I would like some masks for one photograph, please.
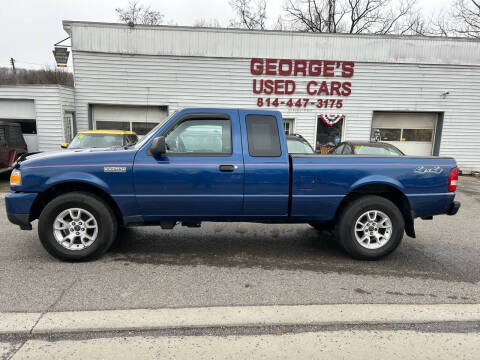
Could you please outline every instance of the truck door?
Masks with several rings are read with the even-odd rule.
[[[244,213],[245,217],[270,217],[275,218],[288,216],[289,192],[289,165],[288,152],[284,135],[281,114],[277,112],[245,111],[239,111],[242,134],[242,141],[245,170]]]
[[[238,112],[225,110],[204,113],[188,109],[179,113],[167,122],[161,135],[165,136],[167,147],[167,153],[159,157],[152,156],[147,149],[142,149],[135,159],[134,172],[135,188],[138,204],[146,221],[173,219],[178,220],[185,219],[226,218],[242,214],[243,206],[243,189],[244,173]]]

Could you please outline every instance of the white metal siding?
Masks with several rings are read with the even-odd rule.
[[[35,107],[35,115],[38,138],[38,147],[40,151],[58,149],[64,138],[62,120],[63,115],[61,101],[61,92],[65,91],[67,97],[73,98],[72,89],[65,88],[61,86],[53,85],[20,85],[16,86],[0,86],[0,98],[5,99],[29,99],[34,101]],[[73,109],[73,104],[71,100],[69,101]]]
[[[449,64],[478,65],[480,57],[480,43],[474,40],[427,37],[411,37],[364,35],[326,34],[268,31],[252,31],[229,29],[214,29],[162,26],[144,26],[138,25],[133,28],[120,24],[93,23],[64,21],[64,27],[72,36],[73,49],[79,51],[114,53],[135,55],[139,54],[152,55],[249,58],[254,57],[345,60],[350,61],[386,63]]]
[[[151,105],[169,105],[169,110],[185,107],[199,106],[256,108],[256,96],[252,91],[252,76],[249,69],[250,59],[229,59],[103,54],[74,51],[77,121],[80,129],[88,129],[88,103],[143,105],[147,103]],[[445,112],[440,155],[454,156],[462,167],[480,169],[480,71],[480,67],[414,65],[410,64],[379,64],[355,63],[355,74],[352,80],[352,95],[344,98],[344,108],[333,112],[346,114],[344,139],[355,140],[369,140],[373,111],[424,112]],[[278,106],[278,110],[282,111],[284,117],[295,119],[295,131],[303,135],[313,144],[315,139],[316,119],[318,114],[332,111],[313,108],[299,109]],[[294,98],[309,97],[302,92],[311,78],[296,77],[297,89]],[[441,95],[447,90],[451,93],[445,98]]]

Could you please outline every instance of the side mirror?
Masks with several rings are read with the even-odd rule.
[[[166,153],[166,146],[165,137],[163,136],[159,136],[154,139],[150,148],[150,152],[155,156],[161,156],[161,155]]]
[[[63,143],[60,145],[62,149],[63,148],[65,148],[63,149],[68,148],[69,143]]]

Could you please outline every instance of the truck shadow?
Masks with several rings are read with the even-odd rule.
[[[105,260],[143,264],[182,266],[204,266],[246,268],[259,268],[270,270],[310,271],[327,273],[331,272],[364,275],[376,275],[402,277],[449,279],[449,275],[439,263],[427,257],[404,241],[394,253],[383,259],[375,262],[359,261],[350,258],[337,243],[333,235],[328,232],[319,232],[307,225],[285,225],[235,224],[221,223],[217,224],[207,224],[198,229],[190,229],[178,227],[169,231],[163,231],[156,227],[121,229],[117,240]]]

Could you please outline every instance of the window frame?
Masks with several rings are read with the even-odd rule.
[[[168,153],[162,154],[162,157],[171,157],[169,156],[178,157],[229,157],[233,156],[233,150],[234,146],[233,141],[233,126],[231,117],[227,114],[223,113],[204,113],[198,114],[193,113],[189,114],[186,114],[178,119],[171,125],[157,136],[153,137],[152,140],[159,136],[165,136],[174,128],[180,124],[187,121],[192,120],[228,120],[230,123],[230,136],[231,146],[230,153]],[[151,144],[146,153],[149,157],[154,155],[150,152]]]

